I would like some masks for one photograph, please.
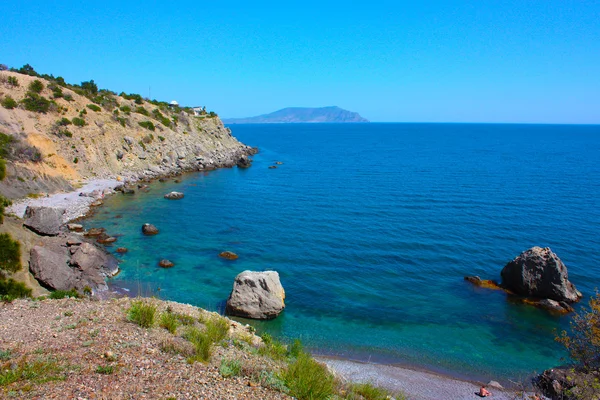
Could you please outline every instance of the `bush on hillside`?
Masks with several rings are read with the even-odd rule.
[[[141,95],[137,94],[127,94],[121,91],[120,96],[128,100],[134,100],[135,103],[139,105],[143,104],[144,103],[142,98]]]
[[[3,277],[5,273],[12,273],[16,272],[21,269],[20,258],[20,243],[12,239],[10,235],[6,233],[2,233],[4,234],[0,234],[0,277]]]
[[[301,353],[295,361],[291,363],[283,375],[284,382],[290,390],[290,394],[299,399],[324,400],[330,398],[335,392],[334,377],[325,366],[319,363],[306,353]]]
[[[42,113],[46,113],[50,110],[51,101],[40,95],[32,92],[28,92],[25,98],[21,102],[24,106],[26,110],[36,112]]]
[[[12,279],[4,280],[6,279],[0,279],[0,298],[5,301],[11,301],[17,298],[30,297],[32,293],[32,289],[28,288],[24,283],[16,281]]]
[[[49,89],[52,91],[54,99],[55,98],[59,98],[63,97],[63,92],[61,87],[55,83],[52,83],[48,85],[48,89]]]
[[[28,88],[31,92],[39,94],[43,91],[44,87],[44,85],[41,81],[37,79],[30,83],[30,84],[28,87]]]
[[[17,70],[16,71],[22,74],[28,75],[31,76],[39,76],[39,75],[30,64],[25,64],[24,66]]]
[[[125,105],[126,106],[121,106],[119,109],[123,112],[127,114],[129,114],[131,112],[131,108],[129,106]]]
[[[73,125],[77,126],[78,127],[82,127],[86,125],[86,123],[84,119],[83,118],[75,117],[72,120]]]
[[[6,96],[2,101],[1,103],[4,108],[9,109],[14,109],[19,104],[10,96]]]
[[[136,107],[135,112],[146,116],[149,116],[149,113],[144,107],[140,106],[138,107]]]
[[[85,95],[96,95],[98,92],[98,87],[95,83],[93,79],[89,81],[87,81],[81,82],[81,88],[85,93]]]
[[[87,107],[88,108],[96,112],[100,112],[101,110],[101,108],[94,104],[88,104]]]
[[[64,93],[63,97],[66,101],[70,101],[68,102],[74,101],[74,100],[73,96],[69,93],[65,94]]]
[[[72,124],[72,122],[67,118],[64,117],[62,118],[56,122],[56,125],[61,126],[67,126]]]
[[[6,165],[5,160],[0,158],[0,181],[4,179],[6,176]]]
[[[3,220],[5,208],[6,207],[10,206],[12,203],[10,200],[1,195],[0,196],[0,224],[4,223],[3,222]]]
[[[128,320],[135,323],[144,328],[150,328],[154,325],[155,319],[156,309],[156,305],[141,300],[137,300],[132,302],[127,314]]]
[[[141,126],[149,130],[154,131],[155,131],[155,127],[154,124],[150,121],[144,121],[137,123]]]
[[[171,123],[171,121],[162,114],[159,109],[154,109],[152,113],[153,113],[153,116],[165,126],[168,127],[170,127]]]
[[[13,76],[9,76],[7,79],[7,84],[10,86],[14,87],[18,87],[20,86],[19,82],[17,78]]]

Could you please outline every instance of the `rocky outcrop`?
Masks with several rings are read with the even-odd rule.
[[[110,277],[116,275],[119,270],[117,261],[111,256],[97,247],[89,243],[83,243],[75,249],[70,262],[72,266],[76,267],[81,271],[88,275],[92,274],[95,271],[99,271],[101,275]]]
[[[66,209],[60,208],[38,206],[28,206],[25,211],[24,220],[24,225],[31,230],[40,235],[55,236],[59,234],[62,223],[62,219]]]
[[[238,168],[249,168],[252,164],[252,160],[246,155],[242,155],[237,161],[237,164]]]
[[[244,271],[236,276],[232,291],[226,303],[226,313],[230,315],[254,319],[272,319],[278,316],[282,312],[285,307],[284,301],[285,297],[285,293],[279,278],[279,274],[275,271],[253,272],[255,271]]]
[[[600,379],[600,372],[596,371],[585,371],[580,368],[554,368],[545,371],[534,379],[536,386],[547,396],[552,399],[563,400],[596,399],[600,398],[600,389],[597,384]]]
[[[184,194],[180,192],[176,192],[174,191],[164,195],[165,200],[166,199],[173,200],[177,200],[182,199],[184,198]]]
[[[582,295],[568,279],[567,268],[554,252],[547,248],[534,247],[522,253],[504,267],[501,273],[503,286],[519,295],[544,299],[550,299],[559,302],[563,301],[568,302],[575,302],[579,301]]]
[[[56,246],[50,246],[46,247],[38,246],[34,246],[30,253],[30,270],[36,279],[45,287],[56,290],[69,290],[76,286],[77,280],[77,275],[73,269],[68,265],[69,259],[68,251],[66,247]]]
[[[158,234],[159,232],[159,230],[154,225],[147,223],[142,226],[142,233],[149,236]]]

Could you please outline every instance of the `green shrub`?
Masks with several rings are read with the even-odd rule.
[[[86,123],[84,119],[78,117],[74,117],[72,120],[72,122],[75,126],[82,127],[86,125]]]
[[[180,324],[186,326],[193,325],[195,322],[195,318],[186,314],[178,313],[174,313],[177,317],[178,320]]]
[[[54,99],[55,98],[59,98],[63,97],[63,93],[62,88],[55,83],[50,83],[52,84],[48,85],[48,89],[49,89],[52,91]]]
[[[119,108],[120,110],[127,114],[130,114],[131,110],[131,108],[129,106],[125,105]]]
[[[194,326],[189,326],[184,335],[187,340],[191,342],[195,349],[195,355],[189,358],[189,362],[198,361],[207,362],[211,357],[213,344],[221,341],[227,336],[229,329],[229,322],[224,318],[215,316],[210,318],[209,318],[204,322],[205,326],[203,331]]]
[[[127,119],[123,117],[116,117],[116,119],[122,127],[126,127]]]
[[[12,354],[10,350],[0,350],[0,361],[7,361],[11,359],[12,358]]]
[[[98,366],[95,371],[96,373],[105,375],[109,375],[114,373],[115,371],[115,367],[110,365],[105,365],[107,366]]]
[[[30,64],[25,64],[24,66],[17,70],[17,72],[31,76],[39,76],[39,75]]]
[[[166,140],[165,139],[164,137],[159,135],[158,138],[161,142]]]
[[[21,269],[20,256],[20,243],[12,239],[10,235],[6,233],[2,233],[0,236],[0,276],[2,276],[4,272],[12,273],[16,272]]]
[[[79,113],[80,117],[84,116],[82,115],[87,115],[87,111],[86,109],[82,109]]]
[[[168,127],[170,127],[171,123],[171,121],[162,114],[159,109],[154,109],[152,113],[153,113],[153,116],[165,126]]]
[[[0,196],[0,224],[4,223],[3,222],[3,219],[5,207],[9,207],[12,203],[10,200],[1,195]],[[0,168],[0,180],[2,180],[2,172]],[[0,159],[0,161],[5,161],[3,160]]]
[[[122,97],[128,100],[134,100],[135,103],[140,105],[143,104],[143,100],[140,94],[130,94],[128,95],[123,92],[119,95]]]
[[[37,80],[32,81],[28,87],[29,91],[39,94],[43,91],[44,87],[44,85],[41,81],[36,79]]]
[[[100,112],[101,110],[101,108],[94,104],[88,104],[87,107],[88,108],[96,112]]]
[[[68,102],[74,101],[74,99],[72,95],[68,93],[66,94],[64,94],[63,97],[66,101],[70,101]]]
[[[9,76],[7,79],[7,83],[11,86],[15,87],[19,87],[20,86],[19,82],[17,78],[13,76]]]
[[[159,322],[160,327],[164,328],[170,332],[170,333],[175,334],[178,326],[179,325],[179,321],[177,317],[178,316],[173,313],[169,312],[164,312],[166,313],[161,314],[160,320],[160,324]]]
[[[10,96],[6,96],[2,101],[2,106],[7,109],[14,109],[19,104]]]
[[[89,80],[91,81],[87,81],[81,82],[81,88],[85,93],[87,95],[96,95],[98,92],[98,87],[95,83],[94,80]]]
[[[153,123],[150,121],[143,121],[138,123],[140,126],[152,131],[155,131],[155,127]]]
[[[6,164],[4,159],[0,158],[0,181],[4,179],[6,176]]]
[[[78,163],[78,157],[76,157],[73,159],[73,163],[76,164]]]
[[[398,394],[392,393],[385,389],[377,387],[370,383],[364,383],[360,384],[352,384],[349,391],[350,393],[349,399],[374,400],[385,400],[389,399],[394,398],[398,400],[404,399],[404,396],[402,394]]]
[[[40,95],[36,93],[32,92],[28,92],[23,100],[21,100],[21,103],[24,104],[26,110],[36,112],[43,113],[47,113],[50,107],[51,101]]]
[[[128,320],[135,323],[144,328],[151,328],[154,324],[156,309],[155,305],[141,300],[133,301],[127,315]]]
[[[67,291],[65,290],[56,290],[51,292],[49,296],[50,299],[54,299],[75,298],[79,298],[80,296],[78,292],[74,289],[72,289]]]
[[[275,360],[282,360],[288,357],[288,350],[286,345],[272,338],[270,334],[266,333],[261,336],[263,341],[263,345],[258,350],[259,354],[269,357]]]
[[[287,369],[283,374],[283,379],[286,385],[290,390],[291,395],[301,400],[306,399],[314,400],[327,399],[334,394],[335,385],[333,376],[324,365],[319,363],[306,353],[301,353],[295,361],[291,363]]]
[[[149,116],[149,113],[144,107],[140,106],[139,107],[135,107],[137,108],[133,111],[136,113],[143,114],[141,115]]]
[[[62,117],[59,121],[58,120],[56,124],[60,126],[67,126],[72,124],[72,122],[67,118]]]
[[[239,376],[241,372],[241,365],[240,361],[236,359],[231,359],[233,360],[223,358],[220,365],[219,370],[220,374],[225,378],[233,376]]]
[[[17,298],[30,297],[32,293],[32,289],[28,288],[23,282],[19,282],[12,279],[5,280],[0,278],[0,296],[5,300],[11,301]]]
[[[207,334],[211,340],[215,343],[219,342],[225,338],[226,338],[229,331],[229,323],[227,319],[222,317],[214,316],[207,320],[205,324]]]

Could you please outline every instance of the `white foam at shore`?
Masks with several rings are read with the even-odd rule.
[[[7,213],[11,213],[21,218],[23,218],[27,206],[42,206],[62,208],[66,210],[64,217],[64,223],[85,215],[89,210],[91,204],[103,195],[106,190],[110,191],[121,183],[115,179],[98,179],[87,181],[82,188],[72,192],[52,194],[46,197],[38,198],[27,198],[16,202],[6,209]],[[89,196],[95,192],[95,195]],[[83,192],[84,196],[80,196]]]

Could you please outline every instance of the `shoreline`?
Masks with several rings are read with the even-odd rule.
[[[374,363],[364,360],[313,353],[315,359],[325,364],[344,380],[362,383],[368,382],[392,391],[402,391],[411,399],[423,400],[480,398],[476,395],[482,382],[458,373],[453,375],[451,371],[446,373],[415,365],[380,363]],[[150,180],[130,178],[121,180],[113,179],[88,179],[80,188],[70,192],[57,193],[39,198],[27,198],[16,201],[6,210],[22,219],[28,205],[65,208],[63,223],[67,223],[90,215],[96,201],[103,199],[105,195],[116,194],[115,187],[122,185],[132,185],[142,182],[151,183],[160,177],[173,177],[175,174],[166,174]],[[102,298],[119,297],[133,298],[137,295],[148,297],[141,293],[113,284],[107,279],[109,290]],[[502,390],[491,388],[495,399],[513,399],[515,394],[510,389]],[[184,171],[188,172],[208,172],[206,171]]]

